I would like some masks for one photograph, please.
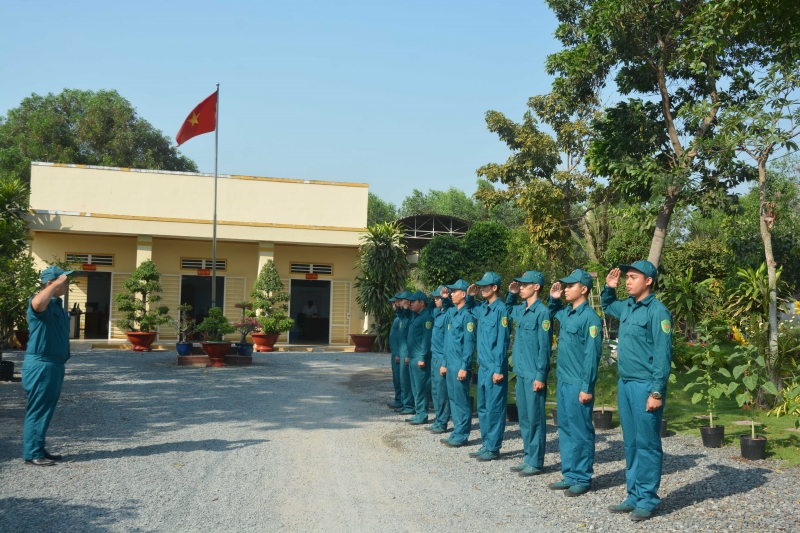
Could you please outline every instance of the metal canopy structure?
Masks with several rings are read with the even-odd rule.
[[[402,225],[405,229],[404,241],[410,250],[418,251],[428,244],[433,237],[439,235],[451,235],[457,238],[463,237],[470,227],[472,223],[455,217],[435,214],[420,214],[406,217],[399,219],[398,223]]]

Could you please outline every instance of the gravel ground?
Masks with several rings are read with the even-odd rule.
[[[625,499],[624,460],[620,430],[598,432],[594,490],[576,500],[546,489],[546,483],[560,479],[557,431],[548,426],[547,475],[523,479],[507,470],[522,458],[518,425],[508,424],[502,460],[480,464],[466,455],[478,446],[477,418],[469,448],[449,449],[438,443],[439,437],[405,423],[386,407],[391,388],[388,355],[333,353],[282,353],[256,356],[254,366],[217,369],[175,367],[173,353],[135,354],[117,351],[76,352],[67,365],[67,377],[48,437],[48,450],[66,455],[62,464],[49,468],[25,467],[20,455],[24,397],[20,382],[0,384],[0,531],[10,532],[269,531],[438,531],[550,531],[738,531],[800,531],[800,471],[770,460],[752,464],[737,457],[739,448],[704,449],[697,438],[675,436],[665,439],[665,471],[658,514],[650,520],[636,525],[623,516],[608,514],[606,507]],[[21,366],[21,352],[4,356]]]

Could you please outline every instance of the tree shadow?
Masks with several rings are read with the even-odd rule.
[[[4,533],[37,533],[69,530],[79,532],[105,532],[118,531],[117,523],[138,516],[139,506],[131,502],[125,505],[117,505],[112,509],[91,505],[71,504],[51,498],[21,498],[12,497],[0,499],[0,522]]]
[[[669,475],[696,467],[698,459],[705,457],[703,454],[696,454],[673,455],[665,453],[663,459],[662,475]],[[615,487],[626,483],[625,474],[625,468],[624,468],[596,476],[592,479],[592,485],[593,489],[598,490]],[[624,461],[624,451],[621,441],[618,446],[622,451]],[[609,448],[615,448],[614,445]]]
[[[205,439],[207,440],[186,441],[140,446],[115,450],[104,450],[80,454],[73,459],[74,462],[82,462],[100,459],[116,459],[130,457],[141,457],[174,452],[187,453],[199,451],[223,452],[269,442],[267,439],[255,440],[226,441],[219,439]]]
[[[769,481],[766,475],[770,470],[762,468],[746,468],[740,469],[718,464],[710,464],[707,468],[717,471],[708,477],[683,486],[666,495],[661,504],[664,514],[669,514],[680,510],[692,505],[711,499],[719,499],[738,494],[749,492],[765,484]],[[709,487],[714,487],[714,491],[704,490]]]

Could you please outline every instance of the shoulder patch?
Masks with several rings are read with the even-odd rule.
[[[427,321],[425,324],[426,329],[431,329],[432,325],[432,323],[431,321]]]
[[[397,327],[402,328],[403,326],[403,322],[402,319],[399,323],[399,326]]]
[[[447,329],[450,330],[450,328],[451,324],[449,322],[447,325]]]
[[[542,323],[542,327],[544,330],[545,331],[549,331],[551,324],[550,320],[544,320]]]
[[[508,317],[504,316],[503,318],[502,316],[501,322],[503,327],[506,328],[508,327]]]
[[[597,326],[594,325],[589,327],[589,331],[590,335],[592,338],[596,338],[598,334],[599,329],[598,326]]]
[[[666,334],[670,334],[671,332],[671,323],[669,319],[665,319],[661,321],[661,327],[664,333]]]
[[[467,328],[468,332],[473,332],[474,330],[474,323],[472,322],[468,322],[467,324]]]

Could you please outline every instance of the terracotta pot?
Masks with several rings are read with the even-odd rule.
[[[355,346],[355,352],[360,353],[364,353],[371,352],[374,342],[378,335],[372,334],[351,334],[349,335]]]
[[[147,351],[148,352],[152,351],[151,346],[155,341],[157,336],[157,332],[126,332],[126,336],[127,336],[132,345],[132,351],[141,352]]]
[[[255,350],[259,352],[270,352],[274,351],[274,345],[277,341],[279,334],[256,333],[252,333],[251,335],[255,344]]]
[[[14,334],[17,340],[20,343],[22,351],[26,349],[29,338],[29,330],[20,331],[22,330],[14,330]]]
[[[225,357],[231,347],[231,342],[203,342],[201,344],[203,352],[207,354],[211,362],[206,365],[208,367],[223,367],[228,365],[225,362]]]

